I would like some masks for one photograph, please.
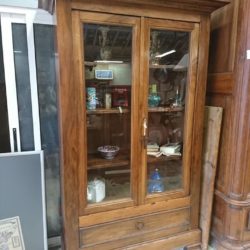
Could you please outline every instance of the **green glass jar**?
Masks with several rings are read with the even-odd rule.
[[[151,90],[148,97],[148,106],[151,107],[158,107],[160,103],[161,99],[161,98],[157,93],[157,86],[156,84],[152,84],[151,86]]]

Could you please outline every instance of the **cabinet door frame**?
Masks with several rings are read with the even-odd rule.
[[[79,201],[80,206],[79,213],[81,215],[88,214],[112,210],[125,207],[137,205],[138,195],[137,177],[139,140],[138,139],[139,131],[139,123],[138,119],[139,107],[139,100],[138,96],[139,90],[139,76],[140,69],[139,65],[140,57],[139,45],[140,41],[140,18],[134,17],[100,13],[95,13],[80,11],[73,11],[72,15],[73,45],[74,71],[74,80],[77,87],[76,94],[78,101],[77,105],[78,109],[79,141],[80,148],[79,157],[79,173],[78,171]],[[84,66],[83,60],[84,56],[84,50],[83,48],[84,44],[82,30],[84,23],[103,24],[125,26],[133,27],[132,42],[132,77],[131,81],[132,91],[131,107],[133,107],[133,112],[131,108],[131,151],[130,155],[131,163],[130,161],[131,171],[131,198],[127,198],[101,204],[88,205],[86,200],[87,194],[87,154],[85,149],[87,148],[86,106],[84,104],[86,102]]]
[[[143,107],[142,113],[143,113],[142,119],[148,118],[147,104],[149,75],[149,53],[145,53],[145,51],[149,51],[150,43],[150,29],[157,29],[190,32],[189,49],[189,65],[187,77],[187,93],[185,99],[185,108],[184,131],[183,160],[182,158],[183,166],[183,188],[181,189],[151,195],[147,195],[147,153],[145,148],[142,148],[141,161],[142,170],[140,173],[140,177],[141,183],[138,189],[140,192],[139,196],[140,200],[139,199],[140,204],[150,203],[183,197],[190,195],[190,183],[193,179],[191,174],[193,142],[194,117],[196,94],[198,60],[199,46],[199,31],[200,27],[199,23],[174,21],[173,20],[165,19],[143,18],[141,31],[142,35],[142,46],[141,59],[141,63],[143,71],[141,69],[141,88],[143,91],[140,101],[140,106]],[[142,124],[143,120],[139,123]]]

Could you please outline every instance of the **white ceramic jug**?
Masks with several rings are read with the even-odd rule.
[[[103,180],[95,179],[93,181],[89,181],[88,183],[87,192],[87,198],[89,202],[101,202],[105,197],[105,182]]]

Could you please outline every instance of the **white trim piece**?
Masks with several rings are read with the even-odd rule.
[[[247,50],[247,60],[249,60],[250,58],[250,50]]]
[[[0,13],[7,13],[13,15],[22,15],[24,16],[32,14],[34,15],[33,23],[55,25],[55,16],[52,15],[46,11],[41,9],[25,8],[19,7],[1,6],[0,7]],[[26,20],[22,21],[25,22],[25,21]]]
[[[34,142],[34,146],[35,150],[41,150],[41,141],[40,128],[39,107],[38,93],[37,84],[36,63],[35,53],[34,36],[33,22],[35,13],[28,13],[26,16],[27,39],[28,55],[28,60],[30,79],[31,98],[32,108],[33,126]]]
[[[10,14],[4,13],[1,16],[1,25],[2,39],[3,57],[5,77],[6,86],[7,106],[8,113],[9,129],[10,140],[11,152],[14,152],[14,147],[13,128],[16,128],[17,142],[17,149],[19,152],[21,151],[20,138],[19,120],[18,111],[17,96],[16,87],[15,68],[13,52],[13,47],[12,30]]]
[[[7,6],[15,7],[32,8],[37,8],[38,6],[38,0],[28,0],[22,1],[24,0],[0,0],[0,5]]]
[[[39,153],[40,155],[40,151],[23,151],[21,152],[12,152],[14,153],[10,152],[4,153],[0,153],[0,157],[10,157],[14,156],[27,155],[32,155],[37,154]]]
[[[14,14],[10,13],[11,24],[12,23],[25,23],[25,15],[23,14]]]
[[[43,217],[43,221],[44,241],[44,250],[48,250],[48,246],[47,231],[47,226],[46,209],[46,204],[45,187],[45,181],[44,164],[44,152],[42,151],[40,151],[41,170],[41,180],[42,198],[42,203]]]
[[[11,14],[9,13],[16,14],[25,14],[29,12],[33,12],[37,10],[36,8],[30,8],[26,7],[28,8],[20,7],[8,6],[0,5],[0,12],[2,13],[6,13]]]

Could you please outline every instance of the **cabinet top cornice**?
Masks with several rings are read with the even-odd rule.
[[[143,8],[147,8],[158,7],[176,9],[194,12],[210,13],[216,10],[217,9],[222,7],[231,2],[231,0],[153,0],[155,1],[149,0],[105,0],[107,1],[99,0],[72,0],[72,3],[76,3],[80,4],[81,2],[85,4],[88,3],[92,4],[95,3],[106,5],[128,6],[128,5],[136,7],[140,6]]]

